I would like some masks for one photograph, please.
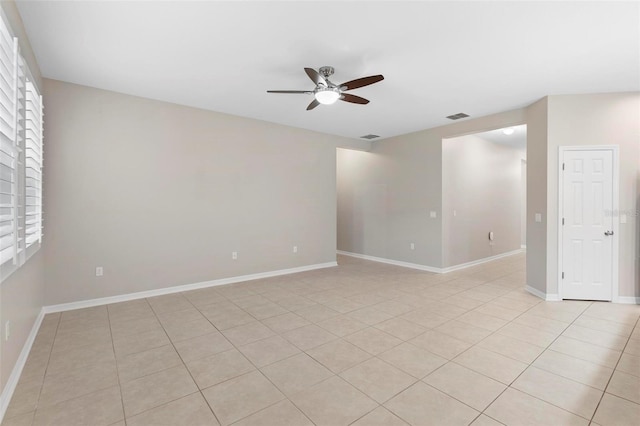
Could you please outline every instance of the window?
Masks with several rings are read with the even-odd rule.
[[[18,40],[11,33],[4,19],[0,19],[0,266],[2,270],[1,277],[2,281],[26,261],[40,246],[42,235],[42,174],[43,152],[43,107],[42,98],[19,51]]]

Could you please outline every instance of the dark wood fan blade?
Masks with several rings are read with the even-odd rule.
[[[346,82],[339,86],[344,89],[341,90],[350,90],[362,87],[376,83],[383,80],[385,78],[381,75],[372,76],[361,78]]]
[[[364,98],[355,95],[343,93],[340,98],[342,101],[359,104],[368,104],[370,101]]]
[[[309,91],[305,91],[287,90],[268,90],[267,93],[272,93],[291,94],[311,94],[314,92]]]
[[[308,106],[306,109],[307,111],[315,108],[320,104],[315,98]]]
[[[313,82],[317,85],[322,85],[326,87],[328,85],[324,77],[321,75],[315,70],[311,68],[304,68],[304,69],[306,73]]]

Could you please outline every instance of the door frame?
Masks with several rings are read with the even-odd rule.
[[[611,151],[613,159],[612,169],[613,189],[612,199],[613,205],[612,218],[613,236],[614,240],[612,246],[612,275],[611,279],[612,291],[612,297],[611,302],[617,302],[619,295],[619,209],[619,145],[601,145],[559,146],[558,151],[558,213],[557,222],[558,230],[557,234],[558,240],[558,268],[557,272],[558,288],[558,297],[561,302],[563,299],[563,281],[562,277],[563,265],[563,228],[562,224],[563,212],[563,196],[564,178],[562,166],[563,166],[564,153],[568,151]]]

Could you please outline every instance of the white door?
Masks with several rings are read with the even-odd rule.
[[[612,301],[613,271],[613,248],[618,236],[614,234],[613,221],[614,202],[613,195],[614,190],[613,169],[613,150],[564,150],[563,154],[562,187],[562,212],[561,295],[562,299],[601,300]]]

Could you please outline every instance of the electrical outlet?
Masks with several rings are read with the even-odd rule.
[[[436,218],[437,216],[437,215],[436,211],[430,211],[430,217],[432,218]]]
[[[411,250],[415,250],[415,243],[411,242],[413,243],[410,243],[410,248]]]
[[[237,260],[238,258],[238,252],[232,252],[232,260]]]
[[[96,267],[95,271],[95,275],[98,277],[100,277],[104,275],[103,267],[99,266],[100,267]]]
[[[540,223],[542,222],[542,214],[540,213],[535,213],[535,222]]]
[[[8,341],[10,334],[10,321],[7,321],[5,324],[5,341]]]
[[[293,253],[297,253],[298,252],[298,248],[297,246],[293,246]]]

